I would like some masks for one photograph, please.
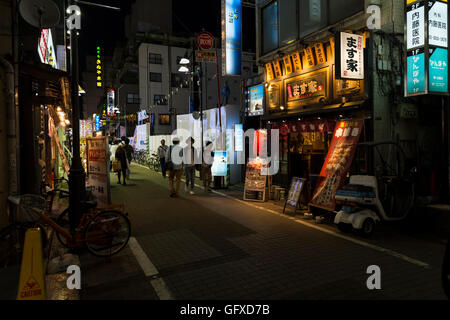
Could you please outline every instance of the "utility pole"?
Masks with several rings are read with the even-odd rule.
[[[80,132],[79,121],[80,117],[79,90],[78,86],[79,82],[78,47],[78,29],[75,28],[70,31],[71,53],[70,51],[71,73],[71,90],[72,112],[72,127],[73,133],[72,137],[73,145],[72,161],[69,173],[69,188],[70,192],[69,203],[69,213],[70,229],[73,232],[77,226],[80,218],[81,208],[80,202],[85,199],[85,174],[80,155]],[[75,4],[71,0],[71,4]]]

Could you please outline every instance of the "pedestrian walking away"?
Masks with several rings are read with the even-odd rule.
[[[162,174],[163,178],[166,178],[166,170],[167,172],[166,163],[166,156],[168,148],[166,144],[165,146],[165,141],[163,138],[161,141],[161,145],[158,147],[157,154],[159,158]]]
[[[201,171],[202,180],[205,193],[206,192],[210,192],[212,191],[210,187],[212,182],[212,174],[211,170],[214,157],[214,152],[212,151],[211,150],[210,157],[207,156],[207,152],[212,149],[212,143],[213,142],[209,141],[206,144],[205,149],[205,153],[203,157],[203,161]]]
[[[125,143],[124,146],[123,145],[127,157],[128,163],[127,175],[126,176],[128,180],[130,176],[130,165],[129,165],[133,159],[134,150],[132,146],[130,144],[130,140],[129,138],[125,138],[124,143]]]
[[[167,162],[166,163],[166,167],[169,172],[168,177],[168,182],[170,190],[170,197],[177,197],[179,194],[179,190],[181,182],[181,178],[183,171],[183,165],[181,160],[183,155],[183,149],[179,146],[180,140],[176,136],[173,140],[173,145],[169,147],[166,157]],[[174,188],[174,179],[177,181]],[[178,160],[176,155],[178,154]]]
[[[189,192],[191,195],[194,194],[195,178],[195,161],[196,149],[194,146],[195,140],[191,137],[186,140],[187,146],[184,148],[183,153],[184,158],[183,159],[186,177],[185,192]]]
[[[125,149],[123,145],[119,145],[115,153],[115,157],[118,162],[120,163],[120,168],[118,165],[115,169],[118,173],[118,183],[121,184],[121,175],[123,175],[123,185],[126,185],[126,174],[129,167],[128,162],[128,161]]]

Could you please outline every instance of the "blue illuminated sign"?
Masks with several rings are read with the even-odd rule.
[[[101,116],[97,115],[95,117],[95,131],[99,131],[100,129],[100,117]]]
[[[214,161],[211,169],[212,173],[212,176],[227,176],[227,152],[225,151],[215,151],[214,154]]]
[[[260,84],[249,89],[249,116],[253,116],[262,115],[264,114],[264,85]]]
[[[425,92],[425,52],[418,53],[420,54],[412,55],[407,57],[407,94],[417,94]]]
[[[448,56],[447,49],[436,48],[430,57],[429,62],[429,90],[433,92],[440,92],[444,93],[448,92]]]
[[[224,34],[222,47],[223,71],[223,75],[241,75],[241,52],[242,48],[241,43],[241,0],[222,0],[222,18],[223,34]]]

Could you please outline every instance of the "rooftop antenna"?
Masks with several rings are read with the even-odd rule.
[[[19,5],[19,10],[24,20],[31,25],[37,28],[42,29],[47,29],[51,28],[55,26],[59,23],[60,18],[60,14],[58,6],[54,2],[50,0],[22,0]]]

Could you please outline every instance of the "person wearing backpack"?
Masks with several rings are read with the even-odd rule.
[[[178,137],[172,139],[173,145],[169,147],[167,152],[166,159],[166,167],[169,172],[168,177],[168,181],[170,192],[170,197],[178,197],[179,193],[179,190],[181,182],[181,178],[183,171],[183,165],[181,160],[183,155],[183,149],[179,146],[180,140]],[[176,180],[176,184],[174,189],[174,180]],[[178,154],[178,160],[176,155]]]

